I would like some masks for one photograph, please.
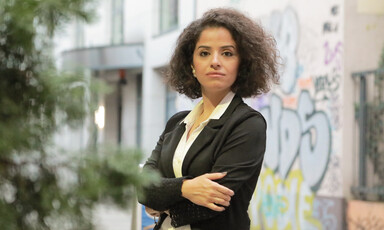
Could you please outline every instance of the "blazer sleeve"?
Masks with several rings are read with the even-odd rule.
[[[241,186],[253,176],[254,176],[257,169],[259,174],[264,156],[266,141],[266,124],[264,119],[258,112],[256,116],[252,116],[242,122],[233,129],[224,144],[222,149],[218,155],[212,169],[212,172],[227,172],[227,174],[224,178],[215,181],[231,189],[236,193]],[[219,214],[221,212],[217,212],[202,206],[197,205],[185,199],[170,208],[171,224],[176,227],[188,224],[193,224],[203,220],[209,219]]]
[[[168,210],[170,206],[171,206],[185,198],[181,197],[181,188],[183,181],[190,177],[170,178],[161,177],[159,182],[148,186],[143,189],[143,194],[138,196],[138,201],[142,204],[155,210],[160,211]],[[147,160],[142,170],[148,170],[156,172],[162,175],[158,168],[158,162],[161,156],[161,152],[164,138],[164,135],[175,127],[188,112],[189,111],[185,111],[176,114],[172,117],[168,121],[165,129],[160,136],[155,148],[152,152],[151,156]]]

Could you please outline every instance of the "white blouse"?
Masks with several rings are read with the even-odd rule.
[[[228,107],[235,95],[231,90],[221,101],[216,107],[209,117],[198,126],[190,135],[188,139],[187,138],[189,132],[192,127],[199,116],[203,111],[203,100],[200,101],[188,115],[184,118],[183,122],[187,125],[184,133],[180,140],[175,152],[173,159],[173,168],[175,177],[182,177],[182,167],[183,161],[189,149],[200,133],[203,129],[208,123],[212,119],[219,119],[224,113]],[[168,215],[162,224],[160,230],[191,230],[190,225],[181,226],[176,229],[171,226],[171,220]]]

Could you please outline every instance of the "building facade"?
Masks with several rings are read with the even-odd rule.
[[[168,118],[175,112],[191,108],[194,103],[170,90],[164,83],[163,71],[166,66],[178,36],[185,26],[212,7],[231,7],[241,10],[260,23],[274,35],[284,64],[281,70],[281,83],[268,94],[258,98],[245,99],[250,106],[262,112],[268,123],[267,148],[262,172],[249,211],[252,222],[251,229],[347,229],[352,229],[368,217],[360,216],[355,210],[370,207],[371,203],[352,203],[356,196],[350,189],[359,185],[359,126],[355,116],[355,108],[359,95],[358,82],[352,73],[377,69],[384,42],[384,4],[377,0],[329,0],[321,1],[287,0],[270,1],[262,0],[196,0],[190,1],[156,0],[131,1],[127,0],[100,1],[99,20],[90,26],[74,22],[65,35],[58,39],[62,68],[74,68],[79,65],[87,68],[90,76],[104,80],[116,90],[100,98],[100,104],[105,110],[105,124],[98,134],[98,141],[138,147],[149,155],[165,125]],[[127,221],[131,229],[141,229],[142,212],[139,204],[127,214]],[[376,180],[371,164],[367,162],[367,179],[372,184]],[[377,216],[376,226],[384,226],[384,216]],[[383,211],[382,203],[376,202],[375,209]],[[88,140],[83,131],[79,136],[84,136],[82,146]]]

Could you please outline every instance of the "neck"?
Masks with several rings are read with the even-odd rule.
[[[227,95],[228,92],[224,92],[208,94],[203,92],[202,94],[203,102],[203,114],[205,114],[210,115],[223,98]]]

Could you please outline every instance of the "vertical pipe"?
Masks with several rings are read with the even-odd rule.
[[[366,185],[366,139],[367,123],[366,125],[367,119],[367,107],[366,100],[367,102],[366,89],[366,77],[363,73],[360,77],[360,99],[359,120],[359,126],[360,130],[359,134],[359,187],[365,187]]]
[[[142,73],[140,73],[141,74],[138,74],[136,80],[137,78],[137,91],[136,98],[137,96],[136,105],[136,146],[137,148],[141,148],[141,143],[142,125],[142,100],[143,102],[142,95]]]
[[[122,86],[126,84],[125,71],[121,69],[120,71],[119,69],[119,77],[117,93],[118,93],[117,97],[118,109],[118,120],[117,118],[118,125],[117,123],[118,132],[117,139],[118,145],[121,145],[122,135],[122,109],[123,105],[122,92]]]
[[[96,149],[96,147],[99,141],[99,130],[96,124],[94,124],[92,130],[92,141],[91,146]],[[93,99],[94,97],[96,101],[92,101],[90,102],[95,103],[99,104],[99,95],[95,92],[93,92]],[[94,73],[94,77],[97,78],[99,78],[101,74],[99,73],[101,72],[96,70]],[[95,116],[94,114],[92,115]],[[94,121],[94,117],[93,118]]]

